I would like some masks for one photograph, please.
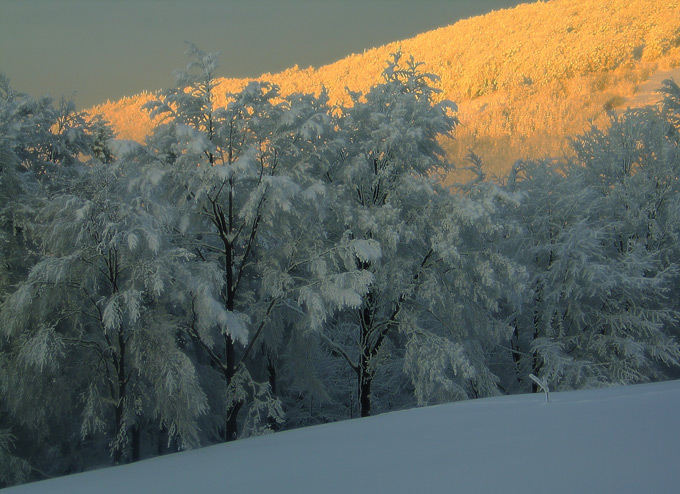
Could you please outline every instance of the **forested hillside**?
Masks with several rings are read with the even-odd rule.
[[[673,6],[653,2],[597,3],[587,16],[605,15],[611,28],[566,21],[566,11],[587,3],[557,2],[520,7],[445,28],[465,33],[470,45],[491,43],[480,25],[496,26],[489,33],[513,32],[509,18],[547,37],[562,25],[565,33],[600,41],[599,48],[568,53],[573,62],[540,67],[520,60],[512,72],[502,42],[485,52],[485,62],[459,59],[455,67],[470,65],[478,72],[497,59],[489,80],[438,77],[423,47],[423,62],[403,51],[374,50],[318,70],[294,71],[263,81],[227,81],[217,78],[219,56],[189,45],[187,69],[178,71],[175,86],[131,100],[121,115],[144,124],[141,114],[155,122],[141,142],[116,138],[106,121],[78,110],[72,101],[28,97],[0,79],[0,487],[267,433],[436,403],[553,389],[557,391],[664,380],[680,377],[680,87],[671,80],[661,80],[660,104],[604,114],[592,96],[637,84],[623,76],[671,65],[679,49]],[[551,158],[521,160],[514,126],[503,154],[519,153],[508,163],[489,146],[520,113],[511,113],[496,130],[467,122],[472,107],[489,116],[513,102],[530,104],[532,93],[565,104],[528,111],[526,147]],[[446,153],[452,138],[487,150],[466,159],[470,180],[447,186],[453,166]],[[602,116],[580,132],[568,117],[576,106]],[[361,91],[339,90],[354,64],[362,66]],[[334,68],[338,85],[318,92],[312,76]],[[656,21],[646,25],[629,5],[646,6]],[[557,15],[551,27],[528,16],[523,11]],[[609,82],[596,94],[580,86],[600,77]],[[635,61],[615,47],[626,36]],[[468,109],[446,98],[456,86]],[[572,131],[568,149],[556,154]],[[505,170],[497,181],[488,170]]]
[[[177,86],[160,92],[145,108],[159,123],[144,144],[113,139],[105,122],[89,120],[68,101],[35,100],[12,89],[5,77],[0,83],[0,484],[9,485],[286,429],[448,401],[550,389],[563,390],[669,379],[679,375],[680,263],[680,87],[664,80],[662,105],[614,114],[602,129],[595,127],[574,138],[570,155],[557,166],[553,160],[517,162],[502,183],[488,179],[481,157],[470,156],[473,179],[450,190],[440,180],[451,170],[440,143],[461,129],[454,103],[439,98],[434,79],[416,60],[395,52],[389,59],[378,83],[343,107],[330,107],[326,93],[283,95],[275,84],[253,81],[220,106],[216,56],[191,47],[191,69],[182,73]]]
[[[323,85],[328,91],[331,103],[349,103],[351,99],[345,88],[364,92],[378,81],[385,61],[398,49],[425,64],[425,70],[440,76],[441,97],[458,103],[461,125],[454,140],[444,144],[449,156],[459,164],[471,148],[486,159],[488,170],[505,175],[514,160],[520,157],[558,157],[569,151],[567,137],[587,130],[592,122],[606,126],[606,110],[624,109],[639,87],[658,70],[667,70],[680,66],[680,7],[677,1],[643,0],[622,1],[554,0],[523,5],[458,22],[453,25],[350,56],[335,63],[318,68],[293,68],[278,74],[264,74],[259,78],[279,85],[283,95],[299,92],[318,94]],[[143,139],[151,131],[152,122],[140,107],[155,97],[150,92],[96,107],[91,112],[104,114],[121,138]],[[247,84],[246,80],[220,79],[215,95],[223,105],[225,93],[239,91]]]

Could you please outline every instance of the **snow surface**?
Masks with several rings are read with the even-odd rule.
[[[98,470],[3,490],[3,493],[161,493],[165,494],[221,492],[252,493],[493,493],[610,493],[677,492],[680,487],[680,381],[552,394],[548,404],[543,394],[512,396],[475,400],[391,413],[373,417],[289,431],[147,460],[134,464]]]

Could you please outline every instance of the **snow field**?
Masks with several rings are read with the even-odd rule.
[[[680,456],[680,380],[662,383],[551,394],[551,403],[546,403],[543,394],[521,395],[475,400],[384,414],[379,416],[289,431],[185,452],[118,467],[113,467],[7,489],[6,494],[155,493],[167,494],[221,492],[254,493],[476,493],[607,493],[674,492],[680,484],[680,470],[676,467]]]

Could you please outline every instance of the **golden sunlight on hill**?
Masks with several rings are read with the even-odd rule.
[[[284,94],[301,91],[318,93],[322,85],[327,87],[332,103],[348,103],[346,89],[365,91],[378,80],[389,54],[399,49],[425,63],[425,69],[440,76],[441,97],[458,103],[461,125],[454,140],[445,144],[451,159],[459,165],[470,149],[481,155],[492,173],[505,174],[515,158],[560,156],[567,152],[568,136],[583,131],[592,123],[605,124],[605,111],[636,103],[635,94],[651,76],[680,67],[680,0],[554,0],[523,5],[473,18],[405,40],[349,56],[335,63],[318,68],[292,68],[277,74],[264,74],[259,78],[278,84]],[[101,113],[112,123],[120,138],[143,140],[153,126],[140,106],[154,96],[150,92],[92,108],[91,113]],[[246,85],[247,80],[223,79],[218,89],[220,94],[237,91]]]

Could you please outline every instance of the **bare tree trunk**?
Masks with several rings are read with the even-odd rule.
[[[277,372],[273,357],[270,354],[267,358],[267,366],[268,380],[272,394],[275,396],[277,395]],[[269,416],[268,420],[268,424],[271,430],[275,431],[279,429],[279,425],[275,418]]]
[[[371,415],[371,386],[373,378],[373,372],[370,366],[371,355],[374,354],[370,346],[369,339],[371,319],[370,311],[366,306],[363,310],[363,319],[361,329],[361,351],[358,368],[358,383],[359,407],[360,417],[366,417]]]
[[[364,362],[365,357],[362,355],[360,366],[359,387],[359,395],[360,417],[366,417],[371,415],[371,388],[373,376],[369,369],[367,369],[367,362]]]
[[[117,374],[118,393],[115,414],[115,448],[113,452],[113,460],[115,465],[119,465],[123,457],[123,447],[118,440],[122,435],[127,434],[127,431],[124,431],[124,418],[127,378],[125,371],[126,343],[122,330],[118,332],[118,341],[119,351],[116,368]]]
[[[139,425],[135,425],[131,432],[131,461],[134,462],[141,460],[141,430]]]
[[[238,439],[238,413],[244,404],[243,401],[233,402],[227,409],[225,425],[224,438],[225,441],[232,441]],[[230,386],[236,373],[235,360],[235,344],[230,335],[225,335],[225,353],[226,365],[224,373],[227,389]]]

